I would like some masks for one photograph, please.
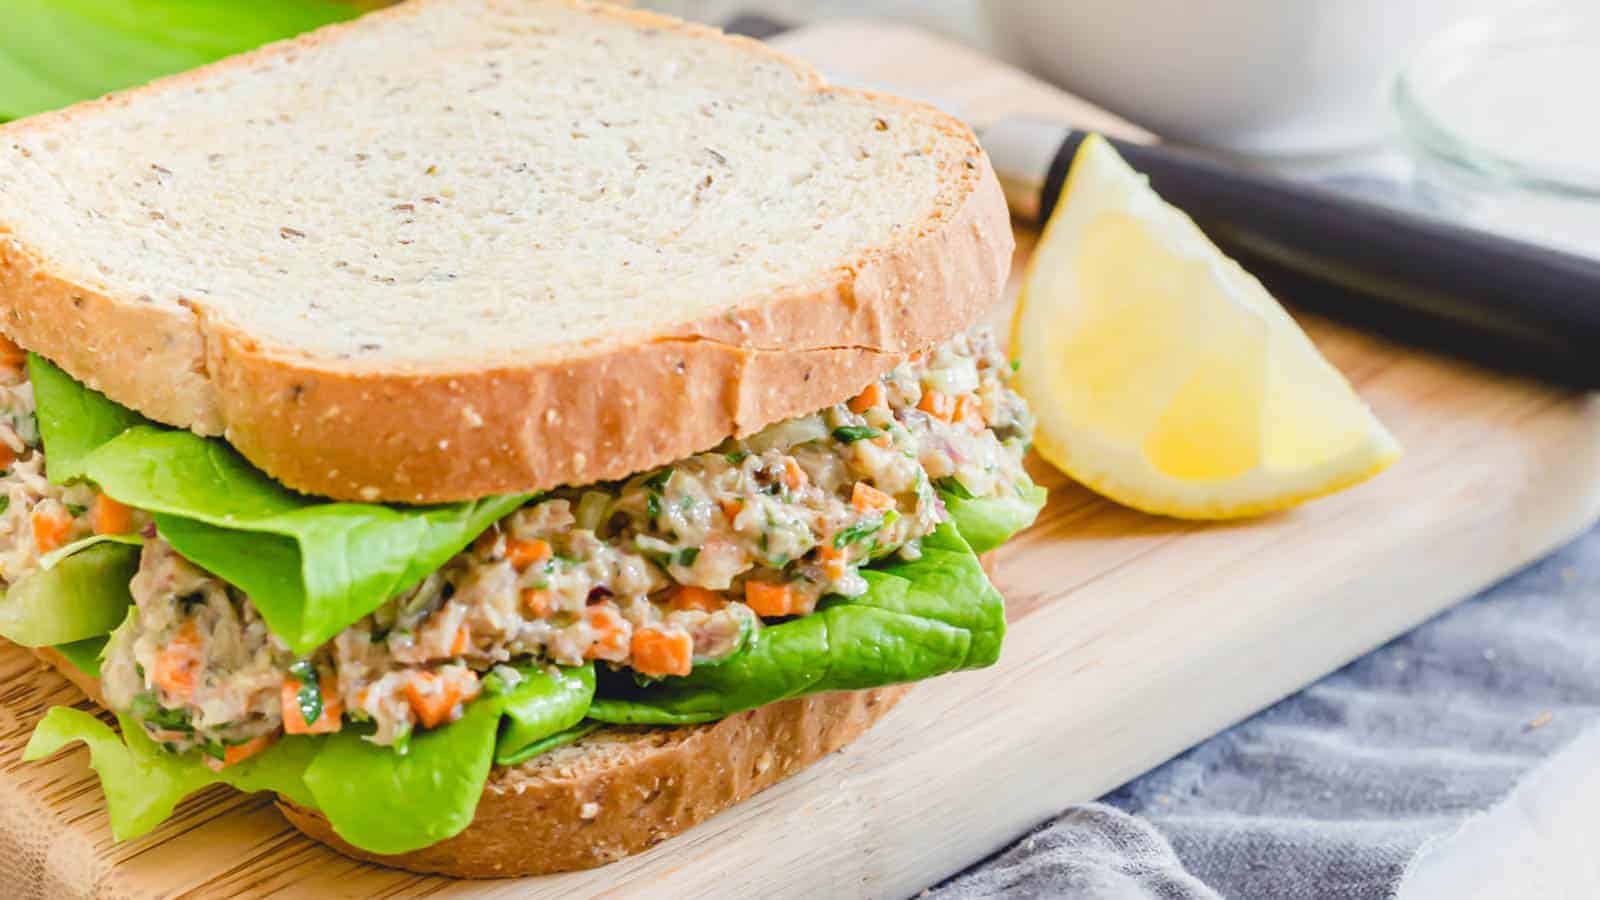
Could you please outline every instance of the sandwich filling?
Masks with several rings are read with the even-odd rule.
[[[439,568],[307,654],[298,654],[268,627],[248,593],[189,561],[165,540],[146,513],[119,503],[83,482],[59,485],[48,482],[30,386],[20,366],[8,366],[0,392],[0,452],[9,455],[0,518],[0,576],[8,585],[38,571],[53,552],[94,534],[144,538],[130,592],[136,608],[106,646],[101,673],[108,702],[171,751],[200,749],[217,767],[239,761],[269,746],[281,734],[331,734],[353,722],[370,723],[368,742],[404,747],[414,732],[455,721],[486,688],[518,678],[513,662],[572,667],[594,660],[650,684],[736,659],[766,624],[811,615],[833,598],[861,597],[870,587],[862,569],[883,559],[917,560],[924,540],[949,517],[941,495],[973,499],[1018,497],[1033,488],[1021,465],[1033,422],[1022,400],[1006,385],[1011,368],[989,332],[977,329],[895,369],[850,400],[622,482],[564,489],[534,498],[502,518]]]

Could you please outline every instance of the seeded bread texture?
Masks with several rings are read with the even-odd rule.
[[[251,461],[295,489],[342,499],[435,502],[623,477],[844,398],[904,358],[976,322],[999,297],[1013,245],[1004,203],[990,164],[966,126],[922,104],[826,86],[813,71],[758,44],[652,14],[550,0],[418,0],[122,94],[0,127],[0,330],[120,402],[163,422],[226,437]]]

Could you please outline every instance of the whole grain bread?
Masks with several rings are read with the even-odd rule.
[[[1003,198],[988,160],[965,125],[922,104],[825,85],[814,71],[759,44],[652,14],[556,0],[417,0],[157,83],[0,128],[0,330],[118,401],[159,421],[225,437],[254,463],[295,489],[342,499],[434,502],[622,477],[843,399],[904,358],[974,323],[999,298],[1013,243]]]
[[[340,840],[324,816],[279,797],[278,809],[297,829],[347,855],[411,871],[467,878],[492,878],[554,873],[598,866],[644,850],[785,779],[862,735],[911,688],[904,685],[860,691],[823,694],[783,701],[706,724],[680,727],[607,727],[519,765],[493,769],[471,825],[452,838],[406,855],[371,855]],[[33,651],[103,706],[99,683],[48,647]]]

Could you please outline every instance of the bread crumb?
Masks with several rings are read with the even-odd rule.
[[[590,801],[583,804],[580,808],[579,818],[587,821],[595,819],[598,815],[600,808],[598,802]]]
[[[359,493],[363,500],[370,502],[375,502],[382,498],[380,489],[374,486],[365,486],[360,489]]]
[[[756,774],[763,774],[771,767],[773,760],[773,754],[769,751],[763,751],[758,757],[755,762],[755,770]]]
[[[1542,712],[1531,721],[1527,725],[1525,729],[1531,731],[1546,726],[1553,720],[1554,716],[1553,712],[1547,710]]]

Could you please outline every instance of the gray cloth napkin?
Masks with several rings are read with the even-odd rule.
[[[1600,535],[1599,528],[1545,560],[1110,794],[1102,804],[1073,807],[1018,843],[927,892],[940,900],[998,897],[1133,898],[1228,898],[1382,898],[1392,893],[1407,863],[1425,840],[1452,832],[1469,816],[1496,804],[1524,775],[1600,716]]]

